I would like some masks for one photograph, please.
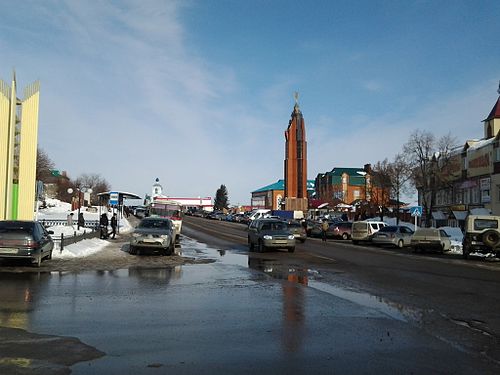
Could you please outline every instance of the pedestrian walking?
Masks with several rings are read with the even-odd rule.
[[[82,227],[83,229],[85,226],[85,220],[82,212],[80,212],[78,216],[78,228]]]
[[[326,242],[327,236],[327,231],[329,227],[329,224],[327,220],[325,218],[322,223],[322,241],[325,242]]]
[[[111,233],[112,237],[110,238],[114,239],[116,234],[117,224],[117,215],[118,214],[114,213],[111,219]]]
[[[100,238],[102,239],[106,239],[108,236],[108,225],[109,223],[108,218],[106,213],[103,213],[100,218]]]

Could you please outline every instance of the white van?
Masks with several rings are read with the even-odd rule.
[[[258,209],[254,211],[253,211],[249,217],[249,220],[252,221],[258,219],[264,218],[270,215],[271,214],[271,210],[269,209]]]
[[[371,241],[372,235],[378,231],[383,227],[388,225],[384,222],[378,221],[357,221],[352,224],[351,238],[353,243],[356,244],[361,241]]]

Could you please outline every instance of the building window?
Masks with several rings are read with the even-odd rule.
[[[360,197],[360,191],[358,190],[354,190],[353,193],[354,200],[359,199]]]
[[[472,204],[476,204],[480,203],[480,189],[477,187],[475,187],[471,189],[471,202]]]

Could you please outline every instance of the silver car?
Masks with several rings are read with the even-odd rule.
[[[291,232],[286,222],[275,219],[258,219],[251,222],[248,228],[248,243],[250,251],[253,251],[256,245],[259,252],[263,252],[268,248],[286,248],[290,252],[294,252],[296,243],[295,236]]]
[[[29,259],[35,266],[40,267],[43,259],[51,259],[54,243],[50,235],[53,231],[47,231],[38,221],[23,221],[10,220],[6,221],[0,221],[0,258],[23,259]]]
[[[132,254],[138,254],[138,252],[150,251],[151,252],[159,251],[161,255],[170,255],[174,253],[175,247],[175,229],[171,220],[167,218],[153,217],[149,217],[141,220],[141,221],[132,234],[130,242],[129,253]]]
[[[409,228],[405,226],[385,226],[377,232],[373,234],[372,241],[373,244],[382,246],[385,245],[394,246],[400,248],[411,245],[411,239],[414,231]]]

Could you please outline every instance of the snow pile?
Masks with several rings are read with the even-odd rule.
[[[104,240],[97,238],[83,240],[71,245],[65,246],[62,252],[58,249],[54,249],[53,254],[53,258],[74,258],[85,257],[96,253],[104,249],[110,243],[106,240]]]

